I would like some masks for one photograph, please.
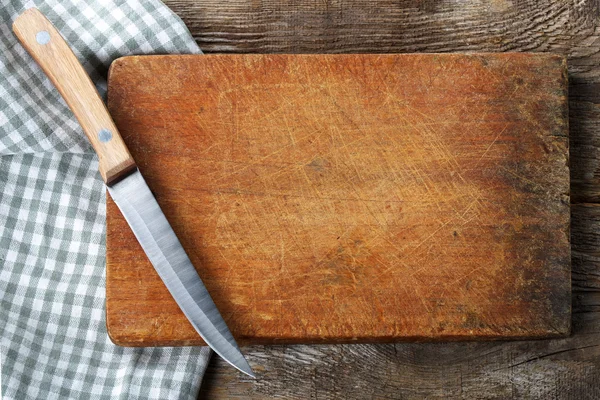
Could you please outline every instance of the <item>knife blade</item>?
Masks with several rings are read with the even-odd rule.
[[[153,266],[169,291],[191,324],[208,345],[221,357],[240,371],[254,378],[254,374],[198,274],[137,167],[91,80],[65,41],[49,20],[37,8],[30,8],[22,13],[13,23],[13,32],[57,88],[75,115],[99,157],[99,170],[111,196],[121,211]]]

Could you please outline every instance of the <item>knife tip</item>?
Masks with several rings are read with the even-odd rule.
[[[244,357],[239,364],[234,366],[238,369],[238,370],[256,380],[256,376],[252,369]]]

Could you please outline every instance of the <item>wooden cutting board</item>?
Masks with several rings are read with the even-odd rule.
[[[480,339],[535,338],[567,335],[570,330],[570,271],[567,75],[565,58],[548,54],[414,55],[226,55],[125,57],[112,63],[109,82],[109,108],[144,176],[239,343],[316,343]],[[171,298],[114,203],[107,198],[107,327],[113,342],[129,346],[203,344]]]

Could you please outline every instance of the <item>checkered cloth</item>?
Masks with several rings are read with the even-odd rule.
[[[5,399],[195,399],[211,352],[206,348],[122,348],[111,343],[105,327],[105,191],[97,169],[97,158],[75,119],[56,90],[18,42],[11,30],[12,21],[27,8],[36,6],[50,19],[72,47],[102,95],[107,91],[105,78],[110,62],[120,56],[145,53],[196,53],[200,52],[181,20],[158,0],[83,0],[24,1],[2,0],[0,34],[0,352],[2,367],[2,393]]]

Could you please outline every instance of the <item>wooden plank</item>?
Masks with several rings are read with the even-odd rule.
[[[127,144],[233,332],[241,343],[312,343],[519,338],[566,335],[570,328],[569,206],[568,193],[566,66],[562,56],[521,54],[455,55],[381,55],[296,56],[284,55],[132,57],[114,63],[109,84],[109,108]],[[107,324],[112,339],[123,345],[176,345],[201,343],[161,283],[115,206],[109,201],[107,237]]]
[[[165,0],[166,4],[179,14],[205,52],[313,52],[357,52],[360,44],[362,52],[448,52],[466,50],[476,52],[523,51],[562,53],[568,57],[569,70],[571,194],[572,203],[600,202],[600,100],[598,86],[600,79],[600,44],[598,40],[599,4],[594,0],[486,1],[468,3],[456,0],[432,1],[351,0],[318,2],[302,8],[297,2],[266,0],[259,2],[198,0]],[[461,385],[457,395],[443,398],[521,399],[520,393],[535,391],[542,394],[530,398],[595,399],[600,398],[600,354],[576,350],[555,355],[555,346],[573,349],[587,345],[588,339],[600,343],[598,284],[600,268],[598,253],[600,225],[591,214],[579,211],[588,205],[578,204],[573,207],[572,234],[573,272],[580,275],[573,282],[573,335],[567,339],[525,342],[517,348],[520,358],[530,361],[513,368],[509,357],[490,358],[487,349],[468,355],[472,361],[453,368],[451,353],[458,359],[465,353],[465,347],[448,344],[431,345],[439,351],[435,355],[415,349],[411,356],[390,361],[414,369],[409,378],[381,367],[377,359],[371,362],[372,355],[391,345],[359,345],[352,353],[337,346],[258,346],[245,350],[257,356],[252,361],[271,372],[262,374],[258,383],[246,381],[214,357],[202,384],[202,399],[262,398],[297,399],[301,393],[306,397],[324,399],[370,397],[392,399],[438,398],[444,382],[432,380],[430,374],[419,374],[424,365],[436,365],[437,354],[444,354],[449,373],[457,373],[459,382],[471,376],[480,396],[474,396]],[[496,343],[491,351],[511,353],[516,343]],[[321,368],[329,359],[338,359],[344,368]],[[293,353],[298,362],[281,362],[289,351]],[[560,355],[570,357],[565,362],[558,359]],[[365,363],[371,367],[365,373],[362,367]],[[378,396],[368,396],[377,387]]]
[[[204,52],[237,53],[404,53],[427,52],[498,52],[517,51],[558,53],[568,57],[570,79],[571,117],[571,145],[573,157],[571,161],[573,202],[598,202],[600,198],[600,137],[596,132],[600,131],[600,111],[593,104],[599,104],[600,60],[600,43],[596,29],[599,23],[600,7],[597,1],[547,0],[533,1],[495,0],[472,2],[453,0],[334,0],[294,2],[278,0],[247,1],[243,0],[232,0],[225,3],[217,0],[164,0],[181,17]]]
[[[589,399],[600,399],[600,376],[599,372],[600,349],[600,259],[597,252],[600,247],[600,205],[573,205],[573,336],[563,339],[507,342],[467,343],[430,343],[316,346],[253,346],[246,349],[251,363],[259,372],[259,381],[247,379],[234,371],[217,357],[213,357],[202,385],[200,399],[298,399],[298,393],[305,393],[307,398],[361,400],[365,398],[408,399]]]

